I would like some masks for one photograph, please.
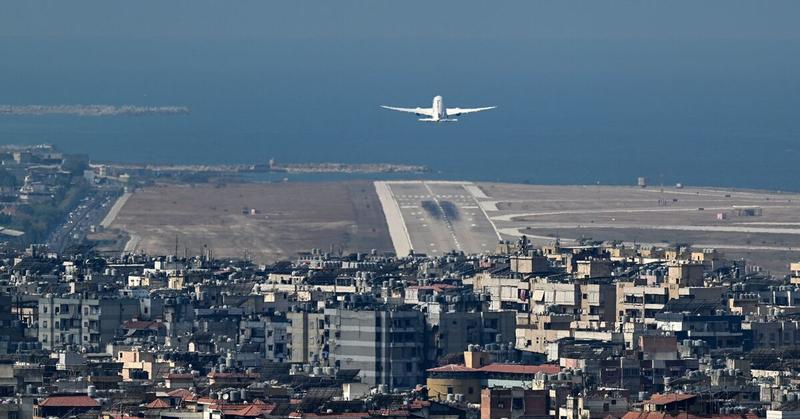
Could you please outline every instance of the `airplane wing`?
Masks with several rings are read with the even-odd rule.
[[[405,108],[386,106],[380,106],[386,109],[403,112],[412,113],[419,115],[425,115],[433,118],[433,108]]]
[[[472,108],[447,108],[446,113],[448,117],[452,116],[456,116],[464,114],[477,112],[494,109],[497,107],[495,105],[490,107]]]

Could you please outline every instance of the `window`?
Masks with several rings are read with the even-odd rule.
[[[453,387],[448,386],[447,389],[447,394],[454,394],[453,389]]]
[[[522,398],[513,398],[512,401],[512,409],[515,410],[522,410],[524,407],[524,403]]]
[[[44,320],[42,323],[42,327],[45,328],[49,327],[48,326],[48,324],[47,320]]]
[[[468,390],[468,394],[474,394],[474,389],[473,387],[469,387]]]

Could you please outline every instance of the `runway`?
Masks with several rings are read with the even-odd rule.
[[[479,200],[486,197],[479,187],[469,182],[423,181],[389,181],[374,183],[382,204],[397,255],[406,255],[411,248],[416,253],[439,255],[455,250],[467,253],[480,253],[493,252],[496,244],[500,237],[494,225],[479,204]]]

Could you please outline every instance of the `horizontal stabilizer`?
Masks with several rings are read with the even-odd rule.
[[[420,118],[419,121],[428,122],[457,122],[458,120],[459,119],[449,118],[442,118],[438,119],[430,118]]]

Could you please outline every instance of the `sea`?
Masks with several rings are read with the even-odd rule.
[[[64,19],[47,22],[48,13],[30,16],[32,6],[15,4],[0,22],[7,24],[0,32],[0,104],[94,104],[190,107],[190,115],[89,117],[69,116],[0,116],[0,144],[54,144],[65,152],[84,153],[98,161],[170,163],[262,163],[274,158],[278,162],[406,163],[427,165],[431,173],[398,177],[557,184],[598,184],[633,185],[641,175],[651,184],[676,184],[800,191],[800,31],[781,10],[761,10],[773,16],[759,17],[746,7],[719,15],[712,6],[685,4],[663,17],[665,5],[626,4],[634,12],[602,9],[573,12],[560,6],[513,2],[520,11],[503,6],[475,11],[435,6],[439,16],[420,16],[397,5],[373,4],[364,12],[360,2],[316,3],[322,11],[290,3],[278,8],[247,2],[232,12],[217,2],[177,2],[166,16],[153,17],[146,12],[160,3],[129,4],[123,18],[91,1],[95,9],[61,6]],[[446,107],[499,106],[495,110],[460,117],[457,123],[423,124],[413,115],[386,111],[379,106],[428,107],[434,95],[443,95]],[[324,180],[350,178],[342,175],[292,177],[288,180]],[[399,20],[370,21],[356,13],[374,13],[385,19],[394,12]],[[701,15],[680,20],[690,10]],[[651,18],[650,23],[627,20]]]

